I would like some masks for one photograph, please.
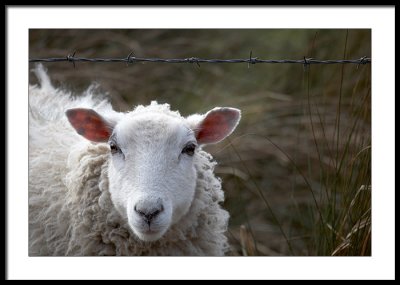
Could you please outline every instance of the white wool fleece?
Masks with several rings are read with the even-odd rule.
[[[217,256],[226,254],[229,248],[226,236],[229,214],[219,205],[225,200],[220,181],[213,173],[216,162],[212,161],[212,156],[201,149],[201,140],[212,140],[211,136],[199,127],[193,128],[205,115],[194,115],[186,119],[177,112],[170,110],[169,105],[153,102],[148,106],[139,106],[129,113],[114,112],[109,102],[91,87],[82,96],[74,97],[68,92],[53,87],[43,67],[40,65],[34,70],[41,84],[29,87],[29,256],[54,255],[58,256],[129,255],[188,255]],[[93,143],[76,132],[65,114],[66,110],[74,108],[89,108],[102,116],[113,131],[108,141]],[[240,118],[239,112],[229,129],[223,137],[214,136],[216,141],[230,134]],[[207,124],[213,124],[221,113],[211,111]],[[118,147],[113,149],[112,144],[114,140]],[[189,148],[197,145],[194,152]]]

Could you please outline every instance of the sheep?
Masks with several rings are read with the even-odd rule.
[[[99,94],[94,87],[90,87],[82,96],[74,96],[69,92],[53,86],[44,67],[40,65],[33,69],[39,83],[29,87],[29,256],[98,256],[111,255],[220,256],[229,253],[229,244],[226,236],[229,214],[221,205],[224,200],[224,194],[221,188],[221,180],[213,173],[216,163],[210,154],[202,150],[202,146],[220,142],[232,133],[240,121],[241,113],[239,109],[227,107],[217,107],[202,115],[196,114],[184,117],[177,111],[170,110],[170,106],[153,101],[147,106],[139,105],[129,112],[124,113],[114,111],[106,95]]]

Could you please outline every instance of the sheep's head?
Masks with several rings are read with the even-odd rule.
[[[230,135],[236,127],[240,119],[240,110],[232,108],[215,108],[203,115],[196,114],[186,118],[182,117],[176,112],[169,111],[169,105],[158,105],[154,103],[148,107],[141,108],[112,119],[101,115],[91,109],[84,109],[80,108],[67,110],[66,114],[71,124],[79,134],[91,141],[108,143],[110,147],[110,160],[108,172],[111,197],[115,206],[120,213],[128,222],[134,233],[143,241],[155,241],[162,237],[171,225],[179,222],[189,209],[195,193],[197,173],[194,164],[199,145],[217,143]],[[157,110],[156,106],[164,106],[164,111]]]

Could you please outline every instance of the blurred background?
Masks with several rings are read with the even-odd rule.
[[[127,111],[139,104],[148,104],[153,100],[170,104],[172,110],[179,110],[184,117],[193,113],[204,113],[217,106],[228,106],[242,109],[242,119],[236,131],[225,141],[205,148],[219,163],[215,171],[222,180],[226,198],[223,206],[231,215],[228,234],[231,246],[230,255],[302,256],[307,255],[371,255],[371,65],[341,64],[304,66],[300,64],[261,64],[249,65],[245,63],[201,64],[134,63],[128,66],[124,63],[74,63],[44,63],[55,86],[70,90],[77,94],[81,93],[94,83],[99,84],[101,92],[108,93],[115,110]],[[135,57],[229,59],[256,57],[260,59],[357,59],[371,56],[371,30],[259,29],[172,29],[110,30],[84,29],[78,30],[34,29],[29,32],[29,58],[64,57],[76,51],[75,57],[123,58],[132,52]],[[30,71],[30,84],[37,84],[36,79]]]

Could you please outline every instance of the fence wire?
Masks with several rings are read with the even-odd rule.
[[[357,64],[357,67],[362,64],[371,64],[371,58],[365,56],[358,59],[348,59],[326,60],[321,60],[303,57],[304,58],[296,60],[286,59],[277,60],[267,59],[260,59],[257,57],[252,57],[252,52],[250,52],[250,57],[243,59],[206,59],[194,57],[173,59],[159,58],[147,58],[135,57],[131,52],[127,57],[121,58],[96,58],[76,57],[74,52],[71,56],[71,54],[64,57],[42,58],[35,58],[29,59],[29,62],[71,62],[75,66],[75,62],[94,62],[113,63],[120,62],[128,64],[133,64],[139,62],[168,63],[186,63],[197,64],[200,68],[200,63],[237,63],[258,64],[262,63],[267,64],[301,64],[305,67],[312,64]]]

